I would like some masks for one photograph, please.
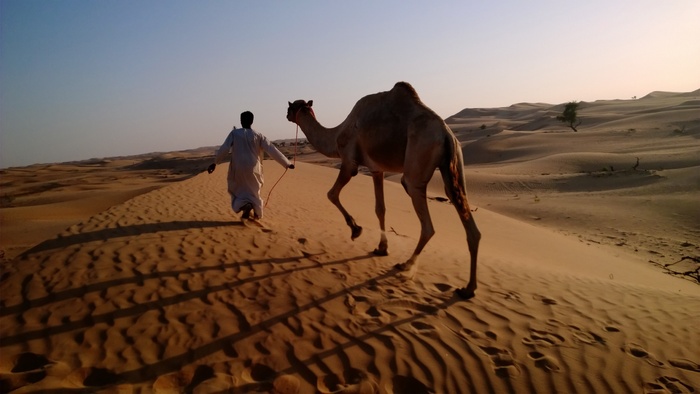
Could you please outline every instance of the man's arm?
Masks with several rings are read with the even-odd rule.
[[[291,163],[284,154],[279,151],[276,146],[269,142],[269,140],[264,136],[262,135],[261,144],[266,153],[281,165],[285,168],[294,169],[294,164]]]
[[[232,147],[233,135],[233,131],[231,131],[217,151],[214,158],[214,162],[208,167],[207,172],[211,174],[215,169],[217,164],[220,164],[226,161],[230,160],[231,151]]]

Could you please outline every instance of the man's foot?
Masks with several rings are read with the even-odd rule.
[[[250,214],[253,209],[253,208],[252,204],[248,203],[247,203],[242,207],[242,211],[243,213],[241,217],[243,219],[248,219],[250,218]]]
[[[260,221],[259,222],[260,218],[256,216],[258,215],[254,215],[247,220],[247,223],[253,224],[259,227],[264,228],[264,226]]]

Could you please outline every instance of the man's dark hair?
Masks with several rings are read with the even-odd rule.
[[[253,113],[249,111],[242,112],[240,118],[241,122],[241,126],[244,128],[250,128],[252,125],[254,118],[254,117]]]

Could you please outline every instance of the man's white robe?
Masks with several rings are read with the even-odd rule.
[[[217,165],[229,160],[228,181],[228,191],[231,196],[231,202],[234,212],[240,212],[245,203],[251,203],[258,218],[263,218],[263,201],[260,195],[260,190],[264,181],[263,176],[262,158],[264,152],[284,167],[288,167],[291,163],[265,136],[251,129],[245,128],[232,130],[217,152],[215,161]]]

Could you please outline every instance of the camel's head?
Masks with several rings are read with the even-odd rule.
[[[289,105],[287,113],[287,119],[291,122],[296,123],[299,115],[301,111],[305,111],[314,115],[312,108],[313,100],[310,100],[307,102],[303,100],[297,100],[294,102],[288,102]]]

